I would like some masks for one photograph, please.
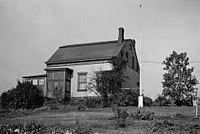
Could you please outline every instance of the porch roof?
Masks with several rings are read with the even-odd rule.
[[[49,68],[43,69],[46,71],[73,71],[73,70],[69,68],[65,68],[61,67],[63,68]]]
[[[43,78],[48,76],[46,74],[42,74],[40,75],[35,75],[23,76],[22,78],[26,79],[31,78]]]

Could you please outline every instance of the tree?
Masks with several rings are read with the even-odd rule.
[[[113,56],[110,62],[111,63],[113,67],[112,70],[106,71],[100,71],[96,72],[94,77],[92,78],[90,83],[89,84],[89,90],[94,91],[101,99],[104,107],[108,106],[108,102],[111,101],[111,103],[113,103],[117,104],[120,99],[119,98],[119,93],[121,90],[121,82],[123,82],[125,78],[129,78],[128,77],[124,75],[123,70],[124,69],[126,68],[126,62],[127,62],[124,58],[117,56],[114,57]]]
[[[155,99],[154,104],[156,106],[167,106],[171,103],[170,102],[166,97],[162,95],[157,95],[159,96]]]
[[[164,73],[162,82],[163,90],[162,94],[170,100],[172,104],[181,105],[183,104],[179,102],[181,102],[186,100],[189,98],[191,98],[194,91],[194,86],[199,83],[198,82],[196,78],[192,73],[193,73],[194,69],[193,67],[188,67],[189,63],[189,58],[187,57],[187,53],[180,53],[180,54],[174,51],[163,61],[164,67],[163,69],[166,70],[166,73]]]
[[[42,94],[41,96],[41,91],[35,86],[31,83],[27,81],[23,82],[18,81],[17,85],[16,87],[12,89],[7,91],[7,92],[2,93],[1,98],[1,108],[7,108],[18,109],[23,108],[28,109],[32,109],[43,106],[43,104],[44,100]]]

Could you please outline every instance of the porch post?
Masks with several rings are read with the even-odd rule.
[[[63,91],[64,89],[63,94],[63,99],[67,98],[66,97],[66,88],[65,90],[66,86],[66,68],[64,71],[64,87]]]
[[[44,80],[44,97],[47,97],[47,77],[45,77]]]

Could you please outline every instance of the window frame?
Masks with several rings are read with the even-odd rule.
[[[87,78],[87,74],[89,73],[85,72],[78,72],[77,75],[77,92],[83,92],[87,91],[87,87],[84,89],[80,89],[80,83],[85,83],[87,86],[87,80],[88,82]],[[86,82],[80,82],[80,77],[81,75],[85,75],[86,77]]]
[[[129,60],[129,54],[127,50],[125,54],[126,55],[126,59]]]
[[[122,51],[121,50],[120,54],[123,59],[124,56],[124,52]]]
[[[132,52],[133,49],[131,44],[129,44],[129,48]]]
[[[135,58],[136,57],[132,56],[132,69],[135,70]]]

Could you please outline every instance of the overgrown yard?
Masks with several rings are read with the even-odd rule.
[[[51,110],[44,109],[40,109],[33,111],[26,111],[22,110],[14,111],[7,111],[1,110],[0,117],[0,122],[1,126],[4,124],[22,124],[35,121],[36,122],[43,125],[47,129],[52,129],[56,130],[63,129],[61,130],[67,129],[77,124],[83,128],[89,129],[91,133],[95,133],[122,134],[131,134],[166,133],[200,133],[200,119],[194,119],[195,111],[195,107],[152,107],[140,109],[136,107],[126,107],[129,114],[128,118],[126,120],[126,124],[125,128],[121,128],[117,126],[117,120],[115,119],[111,108],[99,108],[89,109],[85,111],[79,111],[69,107],[70,106],[62,106],[62,108]]]

